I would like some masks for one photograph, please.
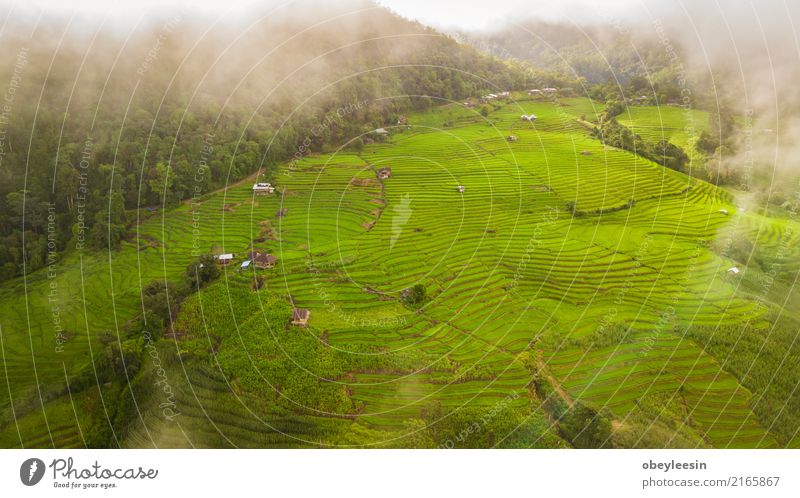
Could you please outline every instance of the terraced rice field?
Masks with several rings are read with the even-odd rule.
[[[202,362],[171,360],[168,370],[183,411],[177,425],[163,420],[152,397],[141,397],[140,413],[118,443],[131,446],[305,446],[323,444],[397,444],[411,436],[407,425],[435,405],[446,411],[470,407],[488,412],[513,393],[512,407],[540,421],[550,420],[531,384],[538,367],[568,404],[578,400],[610,414],[617,432],[636,427],[636,445],[763,447],[780,445],[751,410],[752,394],[713,357],[683,336],[690,325],[766,324],[764,308],[737,291],[738,282],[725,273],[732,262],[709,249],[709,243],[745,227],[762,244],[776,243],[783,232],[796,244],[799,229],[794,222],[738,211],[730,194],[590,138],[575,118],[601,109],[587,99],[564,99],[558,104],[525,100],[503,104],[483,119],[476,110],[448,106],[410,117],[408,126],[390,128],[389,140],[362,149],[309,157],[281,168],[276,178],[283,195],[253,197],[248,182],[142,222],[139,239],[110,254],[71,253],[59,264],[56,278],[39,273],[0,288],[5,371],[0,371],[22,422],[3,426],[2,444],[30,446],[82,446],[81,428],[64,392],[57,392],[42,411],[35,386],[57,385],[91,364],[91,347],[100,331],[117,331],[141,310],[140,286],[159,278],[178,280],[195,252],[224,251],[242,255],[253,245],[279,257],[277,268],[257,272],[267,280],[256,296],[275,297],[312,311],[309,329],[291,329],[344,354],[418,355],[410,370],[355,369],[331,379],[324,365],[309,373],[321,384],[341,383],[354,409],[320,416],[300,398],[276,406],[264,392],[249,392],[216,358],[232,348],[248,349],[247,334],[271,334],[258,305],[222,309],[212,330],[189,330],[201,339],[213,333],[223,337],[221,350]],[[44,290],[54,280],[64,328],[74,332],[63,353],[53,351],[52,310]],[[227,267],[221,279],[232,297],[248,291],[252,274],[237,272],[237,266]],[[428,298],[418,309],[403,304],[402,291],[416,284],[425,285]],[[103,394],[95,388],[81,393],[75,403],[98,403]],[[655,119],[646,107],[632,109],[633,123]],[[675,436],[648,443],[650,434],[666,428]],[[201,290],[191,306],[212,306]],[[377,180],[376,169],[392,167],[390,179]],[[663,128],[680,143],[683,139],[675,124]],[[535,123],[521,122],[520,114],[537,114]],[[174,354],[162,344],[164,359]]]
[[[675,106],[630,106],[616,119],[646,140],[652,142],[666,140],[680,147],[690,156],[690,168],[703,168],[703,159],[701,154],[696,151],[695,144],[702,131],[709,129],[709,113],[705,111]]]

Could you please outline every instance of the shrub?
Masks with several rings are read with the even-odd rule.
[[[193,291],[199,289],[218,277],[219,273],[219,269],[212,254],[203,254],[196,261],[187,266],[185,276],[185,281],[189,290]]]
[[[417,305],[423,302],[426,298],[426,291],[425,287],[421,284],[417,284],[412,287],[404,290],[402,294],[402,298],[405,303],[409,305]]]

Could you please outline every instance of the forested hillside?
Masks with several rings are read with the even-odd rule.
[[[523,86],[527,74],[420,25],[397,17],[369,2],[344,4],[334,7],[300,2],[252,17],[241,32],[242,19],[210,21],[171,15],[145,23],[149,29],[54,19],[41,23],[33,38],[30,25],[3,34],[5,49],[18,57],[7,58],[0,81],[10,81],[13,101],[4,116],[0,170],[0,279],[7,279],[41,267],[71,245],[114,249],[130,232],[130,226],[157,208],[173,206],[185,199],[208,192],[260,170],[269,176],[278,161],[340,146],[374,127],[396,124],[403,113],[479,93]],[[356,149],[363,144],[358,138],[347,145]]]
[[[0,71],[0,383],[0,447],[247,447],[768,448],[800,446],[800,376],[792,369],[798,350],[800,244],[795,184],[769,177],[761,154],[746,171],[743,153],[769,134],[743,141],[754,126],[746,112],[712,98],[704,78],[681,72],[682,49],[622,29],[526,23],[495,33],[450,36],[397,16],[371,1],[291,3],[221,18],[167,12],[137,20],[35,17],[0,32],[9,56]]]

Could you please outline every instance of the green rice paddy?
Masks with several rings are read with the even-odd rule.
[[[3,368],[0,379],[10,396],[0,397],[0,444],[14,447],[83,447],[94,427],[80,415],[86,410],[104,410],[102,384],[72,394],[65,383],[81,372],[90,372],[99,334],[108,330],[116,337],[141,311],[140,287],[155,279],[179,280],[197,250],[233,252],[238,256],[216,283],[186,300],[174,326],[175,335],[159,342],[157,351],[182,413],[174,421],[163,417],[150,356],[133,388],[130,429],[116,436],[119,445],[136,447],[241,446],[415,445],[419,424],[431,423],[430,412],[493,414],[498,405],[519,415],[528,446],[561,446],[557,421],[531,383],[535,375],[546,379],[565,404],[579,401],[609,415],[618,446],[776,447],[798,444],[778,435],[753,408],[755,395],[728,368],[686,335],[689,328],[751,324],[753,333],[770,330],[770,301],[761,304],[727,269],[737,263],[711,247],[715,241],[745,235],[767,251],[789,244],[794,262],[800,227],[793,221],[740,211],[729,193],[590,138],[576,118],[601,112],[601,106],[586,99],[563,99],[558,103],[524,100],[500,104],[485,119],[475,110],[452,105],[408,117],[408,126],[389,127],[390,137],[356,152],[344,150],[282,166],[276,177],[282,195],[254,196],[247,182],[142,221],[138,238],[109,253],[70,251],[49,276],[45,270],[0,286]],[[641,135],[664,136],[687,148],[686,114],[675,108],[636,107],[618,118]],[[279,257],[275,269],[238,271],[238,263],[252,246]],[[308,328],[286,327],[291,306],[312,310]],[[403,304],[403,290],[424,284],[428,299],[418,307]],[[62,352],[54,346],[54,309],[69,339]],[[390,179],[377,180],[376,169],[392,167]],[[260,290],[252,290],[254,273],[266,279]],[[537,114],[534,123],[520,121],[520,114]]]

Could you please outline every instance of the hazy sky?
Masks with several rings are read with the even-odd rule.
[[[763,18],[785,18],[790,11],[793,17],[798,16],[799,0],[488,0],[374,0],[399,14],[438,28],[459,28],[468,30],[497,27],[507,22],[535,19],[550,21],[570,21],[580,23],[608,23],[681,17],[684,24],[687,20],[701,24],[722,14],[741,17],[751,23],[755,12],[761,13]],[[304,2],[292,0],[0,0],[0,23],[13,21],[15,14],[19,16],[38,8],[47,13],[57,13],[85,15],[97,15],[112,19],[125,19],[144,12],[161,13],[175,8],[183,12],[216,15],[224,13],[228,16],[246,15],[252,6],[293,8],[295,2],[300,13]],[[337,0],[318,0],[333,3]]]
[[[532,17],[547,20],[558,20],[589,21],[599,16],[629,17],[633,10],[641,12],[642,0],[603,0],[599,7],[597,0],[465,0],[377,0],[379,4],[385,5],[400,15],[440,28],[451,28],[478,29],[488,27],[501,21]],[[4,13],[26,10],[36,6],[47,12],[61,13],[96,14],[111,17],[123,17],[133,12],[140,13],[144,10],[157,11],[173,8],[197,12],[232,11],[244,11],[252,5],[270,5],[291,4],[293,0],[0,0]]]
[[[442,28],[455,27],[469,29],[480,29],[490,27],[503,21],[516,20],[523,18],[533,18],[551,21],[567,20],[578,21],[591,21],[599,16],[628,18],[643,14],[643,2],[639,0],[494,0],[487,1],[463,0],[378,0],[379,3],[406,17],[416,19],[426,24]]]

